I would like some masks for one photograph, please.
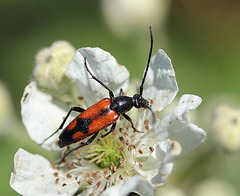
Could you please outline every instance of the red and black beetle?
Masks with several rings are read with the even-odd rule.
[[[88,73],[92,76],[92,78],[102,85],[105,88],[109,91],[109,98],[105,98],[101,100],[87,109],[86,110],[80,107],[72,107],[69,111],[65,118],[58,129],[51,135],[42,142],[41,145],[48,139],[60,130],[62,129],[67,119],[72,111],[81,112],[81,113],[65,127],[59,136],[58,147],[62,148],[73,143],[75,143],[87,137],[92,136],[87,141],[87,142],[77,147],[72,149],[67,153],[63,157],[59,163],[61,163],[65,158],[68,155],[75,150],[91,143],[95,139],[99,132],[101,130],[110,125],[112,125],[110,131],[101,136],[102,138],[113,132],[116,126],[116,122],[121,115],[130,122],[133,129],[136,130],[130,117],[126,113],[134,107],[139,108],[148,108],[153,113],[149,105],[149,101],[142,97],[143,87],[147,73],[148,72],[153,45],[153,39],[151,27],[150,28],[150,37],[151,39],[150,50],[146,68],[144,74],[140,88],[140,93],[133,96],[134,97],[123,96],[122,89],[119,96],[115,98],[111,89],[110,89],[97,78],[92,74],[88,68],[86,61],[86,56],[84,59],[84,64]]]

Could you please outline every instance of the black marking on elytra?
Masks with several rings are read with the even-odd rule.
[[[109,112],[110,108],[106,108],[101,110],[98,115],[94,116],[94,118],[90,119],[79,118],[75,119],[77,120],[76,126],[73,129],[69,130],[68,131],[67,127],[63,130],[59,137],[59,141],[58,144],[61,148],[67,145],[69,145],[76,142],[72,139],[72,135],[73,135],[78,132],[81,132],[85,134],[88,134],[89,130],[88,130],[92,121],[99,116],[101,116],[105,115]],[[83,137],[82,139],[84,139]]]
[[[77,122],[75,127],[73,129],[69,130],[65,130],[60,134],[59,139],[65,138],[66,137],[70,137],[74,134],[80,131],[81,132],[85,134],[88,134],[88,129],[92,121],[99,116],[102,116],[107,114],[110,109],[108,108],[101,110],[99,114],[95,116],[93,117],[95,118],[89,119],[81,118],[77,118]],[[67,129],[67,128],[68,127],[64,128]]]
[[[89,125],[93,119],[89,119],[77,118],[77,123],[75,127],[70,131],[72,131],[72,135],[73,134],[79,131],[85,134],[89,133],[88,132]]]

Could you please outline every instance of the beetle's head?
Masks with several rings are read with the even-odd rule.
[[[155,120],[156,121],[154,113],[151,108],[148,100],[144,99],[141,95],[137,94],[136,93],[133,97],[133,101],[134,107],[139,108],[146,108],[150,110],[152,114],[153,118],[153,124],[155,124]]]
[[[134,107],[139,108],[148,108],[149,106],[149,102],[141,96],[137,94],[136,93],[133,97],[133,101]]]

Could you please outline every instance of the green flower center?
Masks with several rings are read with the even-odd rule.
[[[101,168],[107,168],[105,167],[111,168],[111,167],[114,163],[114,166],[119,167],[120,163],[120,161],[123,157],[123,149],[124,147],[120,141],[118,137],[116,137],[113,133],[103,138],[99,139],[99,141],[95,143],[92,143],[87,150],[86,149],[87,155],[86,154],[85,158],[89,159],[89,163],[94,162]]]

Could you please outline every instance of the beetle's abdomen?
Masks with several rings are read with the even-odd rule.
[[[59,137],[59,141],[58,143],[59,147],[63,147],[72,143],[74,143],[83,139],[95,133],[112,124],[116,121],[118,120],[119,116],[115,111],[110,109],[111,101],[110,99],[106,98],[105,98],[90,107],[75,118],[62,132]]]

